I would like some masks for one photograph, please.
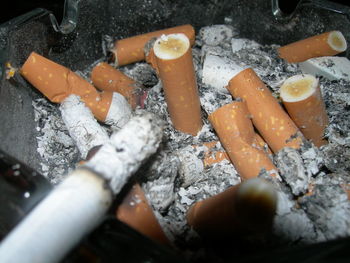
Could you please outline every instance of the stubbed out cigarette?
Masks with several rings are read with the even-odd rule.
[[[225,151],[221,150],[216,150],[215,148],[218,143],[218,141],[212,141],[210,142],[206,142],[200,145],[200,146],[204,146],[206,149],[206,151],[204,151],[204,157],[203,161],[204,167],[208,167],[216,163],[218,163],[224,160],[229,160],[229,157]]]
[[[343,35],[340,31],[331,31],[325,33],[307,38],[278,48],[278,52],[280,57],[291,63],[301,62],[314,57],[329,56],[333,56],[340,53],[345,51],[347,48],[347,44],[345,39]]]
[[[60,262],[63,258],[80,240],[100,223],[111,204],[114,195],[118,193],[132,174],[139,168],[143,160],[155,153],[162,138],[162,122],[152,114],[147,113],[132,118],[118,133],[114,133],[111,137],[89,161],[71,174],[60,184],[43,200],[30,213],[0,244],[0,254],[1,262]]]
[[[190,134],[195,136],[198,133],[202,126],[201,111],[195,73],[192,58],[192,53],[189,39],[183,34],[171,34],[158,38],[154,45],[154,52],[156,59],[159,75],[163,85],[166,100],[171,120],[175,128],[182,132]]]
[[[169,242],[153,212],[152,208],[149,204],[147,199],[140,185],[137,183],[132,186],[132,187],[125,197],[123,199],[121,203],[118,207],[116,211],[116,217],[121,221],[153,240],[160,243],[168,244]]]
[[[91,110],[97,120],[121,127],[128,121],[131,116],[131,109],[125,98],[119,94],[108,91],[100,93],[88,82],[78,75],[71,71],[67,68],[52,61],[34,52],[32,52],[22,67],[20,71],[23,77],[28,81],[52,102],[56,103],[60,103],[67,97],[72,94],[78,95],[86,104]]]
[[[107,133],[100,125],[96,120],[90,110],[86,106],[84,102],[82,102],[78,96],[73,94],[64,99],[60,106],[61,115],[64,122],[70,135],[78,148],[82,158],[85,159],[90,151],[93,147],[101,145],[108,141],[109,137]]]
[[[246,235],[263,234],[267,232],[271,229],[276,209],[277,200],[276,193],[272,185],[260,178],[255,178],[243,182],[229,188],[225,191],[209,198],[195,203],[189,210],[187,214],[187,223],[191,226],[201,235],[205,237],[223,237],[232,236],[232,234]]]
[[[147,42],[154,38],[160,37],[161,35],[165,34],[182,33],[186,35],[189,39],[192,45],[195,40],[195,30],[191,25],[187,24],[188,25],[184,25],[156,31],[143,34],[123,39],[115,41],[113,48],[110,51],[112,52],[114,60],[114,64],[118,66],[126,65],[140,61],[145,60],[145,55],[144,48]]]
[[[91,79],[95,87],[101,90],[117,92],[125,97],[134,110],[137,105],[137,97],[139,92],[138,89],[141,89],[142,85],[107,63],[101,62],[96,65],[93,69],[91,73]]]
[[[327,141],[323,139],[325,129],[329,122],[321,92],[318,79],[311,75],[307,74],[303,75],[296,75],[289,78],[284,82],[280,89],[280,96],[283,102],[283,103],[292,119],[306,138],[310,140],[318,147],[327,143]]]
[[[223,106],[214,112],[209,116],[209,120],[213,126],[222,144],[235,167],[242,178],[247,179],[257,177],[262,169],[264,169],[272,174],[276,175],[277,169],[268,156],[257,140],[256,134],[247,109],[245,102],[241,101],[237,101]]]
[[[260,134],[270,147],[274,153],[275,153],[285,147],[299,148],[302,142],[302,136],[297,127],[272,94],[252,68],[249,68],[242,71],[231,79],[227,87],[234,98],[240,98],[246,101],[248,109],[252,117],[253,124],[256,127]]]

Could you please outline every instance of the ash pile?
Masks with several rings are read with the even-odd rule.
[[[215,65],[215,59],[223,60],[243,68],[252,67],[257,74],[276,98],[281,102],[279,89],[287,78],[303,73],[299,64],[289,63],[279,57],[277,51],[278,45],[263,45],[248,39],[240,38],[239,30],[228,25],[215,25],[202,28],[196,36],[195,44],[192,48],[193,60],[200,99],[203,125],[197,135],[193,136],[176,130],[170,118],[162,83],[159,79],[155,70],[146,62],[140,62],[118,68],[123,73],[143,85],[148,94],[144,101],[144,109],[157,115],[166,122],[163,141],[158,151],[139,171],[136,176],[166,236],[179,250],[188,252],[194,259],[209,253],[201,247],[201,239],[197,232],[187,224],[186,215],[191,206],[198,202],[223,192],[232,186],[239,185],[242,181],[235,167],[227,156],[218,136],[208,118],[217,108],[235,101],[225,87],[230,77],[225,71],[225,67]],[[324,137],[327,143],[318,148],[311,141],[303,140],[302,147],[295,149],[287,147],[273,154],[269,154],[269,158],[278,170],[278,176],[273,176],[267,171],[260,172],[259,177],[272,183],[277,193],[277,206],[273,224],[272,234],[267,237],[249,238],[249,242],[257,243],[263,247],[290,246],[315,243],[350,236],[350,115],[350,80],[345,77],[340,79],[332,79],[322,76],[318,76],[329,122]],[[42,172],[54,184],[59,183],[67,172],[72,170],[80,159],[79,152],[68,132],[56,106],[44,99],[40,99],[33,102],[36,114],[38,137],[38,151],[42,158]],[[208,156],[215,153],[222,154],[216,162],[204,162]],[[87,79],[93,66],[79,73]],[[215,85],[210,81],[216,77],[225,85]],[[107,133],[111,133],[110,127],[103,126]],[[332,67],[332,58],[329,63],[325,66]]]

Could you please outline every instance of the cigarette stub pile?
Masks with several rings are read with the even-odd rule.
[[[307,139],[319,148],[328,142],[324,138],[325,130],[329,122],[319,83],[317,77],[307,74],[295,75],[285,80],[279,91],[281,101],[273,95],[267,83],[263,82],[258,73],[249,65],[235,63],[228,58],[222,58],[216,54],[207,53],[203,60],[202,82],[207,85],[216,89],[230,98],[230,103],[217,102],[206,108],[201,108],[197,78],[193,61],[192,47],[195,43],[195,30],[190,24],[117,40],[110,51],[113,55],[113,62],[99,62],[91,71],[91,83],[68,69],[33,52],[22,67],[21,74],[52,102],[61,103],[63,112],[68,114],[67,106],[73,98],[67,99],[71,94],[77,95],[99,121],[108,123],[112,122],[120,126],[125,125],[132,114],[140,105],[140,99],[146,92],[142,84],[123,73],[121,66],[136,62],[145,61],[150,64],[160,81],[171,125],[177,131],[198,139],[198,135],[207,123],[212,129],[217,141],[199,142],[188,147],[203,150],[202,158],[178,154],[181,163],[192,158],[198,161],[193,169],[185,164],[181,167],[184,174],[197,170],[198,174],[224,160],[231,162],[241,178],[241,183],[209,198],[194,201],[193,205],[187,210],[187,223],[202,236],[216,236],[231,233],[261,233],[271,228],[276,209],[276,190],[266,181],[257,177],[262,174],[271,176],[272,180],[279,179],[279,172],[273,161],[273,154],[277,154],[287,147],[298,151]],[[153,213],[140,184],[136,183],[128,193],[116,212],[116,217],[153,239],[165,243],[170,242]],[[320,56],[333,56],[346,50],[347,44],[340,31],[332,31],[278,48],[278,55],[289,63],[304,61],[310,58]],[[96,141],[88,145],[79,147],[85,157],[89,149],[106,141],[106,135],[99,131],[103,139],[96,136]],[[68,126],[78,145],[84,144],[82,138],[73,131],[74,125],[68,125],[70,118],[65,117]],[[187,186],[193,182],[189,174],[189,180],[183,184]],[[91,125],[97,130],[96,124],[90,119]],[[80,125],[86,128],[90,125]]]

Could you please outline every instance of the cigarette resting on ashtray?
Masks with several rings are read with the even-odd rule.
[[[280,57],[291,63],[301,62],[314,57],[329,56],[333,56],[340,53],[345,51],[347,48],[347,44],[345,39],[343,35],[340,31],[331,31],[325,33],[307,38],[278,48],[278,52]]]
[[[87,81],[67,68],[56,63],[34,52],[32,52],[23,65],[20,71],[21,75],[52,102],[57,103],[61,103],[65,98],[71,94],[79,95],[81,99],[90,108],[96,119],[107,124],[113,125],[118,127],[122,127],[128,121],[131,116],[131,107],[123,96],[115,92],[108,91],[100,93]]]
[[[140,166],[145,159],[156,152],[162,137],[162,122],[149,112],[133,117],[118,133],[114,133],[111,137],[90,160],[80,168],[74,171],[45,198],[0,244],[0,257],[3,262],[58,262],[88,233],[98,225],[109,208],[113,198],[121,189],[130,177]]]
[[[119,66],[126,65],[140,61],[145,60],[145,53],[144,49],[147,42],[154,38],[158,38],[163,34],[184,33],[189,39],[192,46],[195,40],[195,33],[194,28],[190,25],[184,25],[157,31],[147,33],[115,41],[113,48],[109,51],[113,54],[114,65]]]

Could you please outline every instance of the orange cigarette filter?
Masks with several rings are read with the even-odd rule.
[[[194,228],[198,233],[204,237],[217,237],[232,236],[232,234],[250,235],[257,234],[262,234],[271,229],[274,215],[276,210],[276,195],[275,191],[271,185],[265,181],[259,178],[255,178],[243,182],[229,188],[225,191],[209,198],[195,203],[187,212],[187,223]]]
[[[192,46],[195,40],[195,30],[191,25],[187,24],[188,25],[184,25],[156,31],[127,38],[116,41],[112,50],[109,50],[112,52],[115,62],[114,62],[117,66],[121,66],[145,60],[145,55],[144,48],[147,42],[154,38],[159,37],[164,34],[184,33],[189,39]]]
[[[253,69],[249,68],[243,70],[231,79],[227,88],[234,98],[240,98],[246,101],[248,109],[251,115],[254,126],[256,127],[260,134],[267,143],[273,152],[275,153],[285,147],[300,148],[302,141],[302,136],[297,127],[270,91],[256,74]]]
[[[200,147],[205,147],[203,162],[205,168],[206,168],[216,163],[218,163],[224,160],[230,160],[229,157],[225,151],[221,150],[217,150],[216,147],[217,143],[220,143],[217,141],[212,141],[210,142],[205,142],[201,144],[196,145],[192,146],[195,148]]]
[[[329,122],[325,106],[321,92],[318,79],[311,75],[306,74],[304,75],[296,75],[287,79],[280,88],[280,96],[286,109],[292,119],[306,138],[310,140],[318,147],[320,147],[328,142],[323,138],[325,130]]]
[[[148,201],[140,185],[136,183],[132,187],[116,210],[116,216],[118,219],[131,227],[149,238],[157,242],[164,244],[169,244],[169,242],[153,212],[153,210],[148,203]]]
[[[101,90],[117,92],[124,96],[127,100],[133,109],[135,109],[137,105],[137,91],[136,89],[141,87],[141,85],[120,71],[116,69],[107,63],[101,62],[96,65],[93,69],[91,73],[91,79],[95,87]]]
[[[345,51],[347,48],[347,44],[345,39],[343,35],[340,31],[331,31],[325,33],[301,40],[278,48],[278,52],[279,56],[285,60],[290,63],[294,63],[301,62],[314,57],[329,56],[333,56],[340,53]]]
[[[223,106],[211,114],[209,116],[209,120],[213,126],[222,144],[235,167],[242,178],[246,180],[252,178],[257,177],[262,169],[264,169],[274,175],[276,175],[277,169],[272,162],[263,148],[259,146],[260,142],[258,140],[246,106],[245,102],[241,101],[236,101],[234,102]]]
[[[192,58],[192,53],[189,39],[183,34],[171,34],[157,39],[153,47],[160,78],[162,82],[169,113],[172,122],[175,128],[180,131],[195,136],[202,127],[201,111],[195,73]]]
[[[67,68],[56,63],[34,52],[32,52],[20,70],[21,75],[50,100],[51,102],[58,103],[62,102],[65,98],[72,94],[78,95],[86,104],[90,109],[96,118],[101,121],[105,121],[109,110],[112,99],[112,93],[110,92],[98,93],[95,87],[78,75],[71,71]]]

